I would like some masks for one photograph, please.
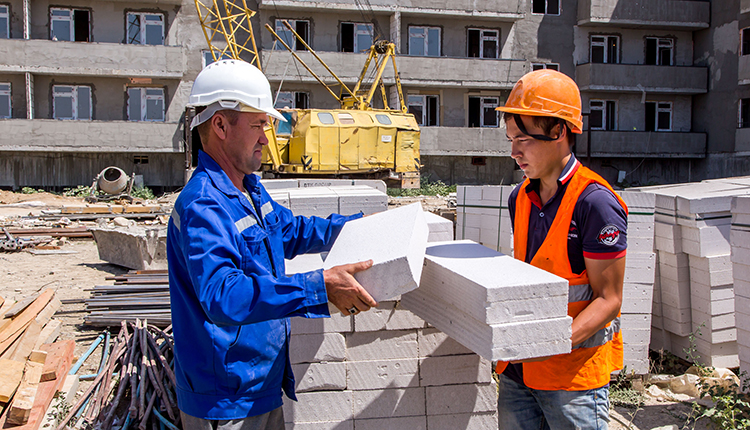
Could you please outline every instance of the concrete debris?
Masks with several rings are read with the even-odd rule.
[[[166,243],[167,227],[158,227],[146,228],[138,226],[128,226],[130,227],[106,228],[92,228],[91,231],[97,244],[100,258],[105,261],[135,270],[162,270],[167,269]]]

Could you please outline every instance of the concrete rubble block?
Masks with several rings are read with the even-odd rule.
[[[470,384],[458,385],[430,386],[426,388],[427,406],[427,415],[438,415],[487,412],[497,412],[497,387],[493,380],[490,384]]]
[[[327,188],[320,188],[315,187],[311,188],[300,188],[288,190],[290,202],[290,210],[297,216],[316,216],[325,218],[334,213],[339,213],[339,198],[336,193]]]
[[[379,302],[378,307],[372,308],[366,312],[359,313],[353,317],[354,325],[354,331],[359,332],[367,332],[385,330],[399,330],[425,328],[426,324],[425,321],[410,311],[402,307],[399,302],[389,301]]]
[[[624,279],[624,282],[633,283],[648,283],[652,284],[654,282],[656,254],[652,252],[650,253],[631,253],[629,251],[626,255],[626,267]]]
[[[420,280],[429,231],[420,203],[414,203],[346,223],[342,229],[325,260],[324,270],[335,266],[373,259],[373,265],[370,269],[356,273],[353,277],[378,301],[387,300],[417,288]]]
[[[415,387],[419,386],[419,359],[413,359],[402,359],[362,361],[348,361],[347,376],[347,388],[350,390],[365,390],[393,388]]]
[[[517,360],[565,353],[570,352],[571,318],[567,316],[563,317],[492,325],[479,321],[445,301],[419,289],[402,297],[404,306],[426,319],[433,325],[476,353],[490,360]]]
[[[347,382],[346,377],[346,362],[320,362],[318,363],[305,363],[292,365],[292,369],[295,376],[296,388],[296,392],[323,391],[342,391],[346,389]]]
[[[110,263],[136,270],[162,270],[167,269],[167,255],[166,251],[167,227],[151,227],[147,228],[136,226],[128,227],[106,228],[90,228],[96,242],[99,254],[99,258]]]
[[[431,212],[425,212],[424,215],[427,222],[429,231],[428,242],[437,242],[454,240],[454,225],[452,221]]]
[[[410,417],[394,417],[365,419],[359,419],[355,420],[355,426],[357,430],[402,430],[406,429],[411,430],[427,430],[427,416],[412,416]]]
[[[434,328],[418,330],[419,357],[459,355],[472,354],[473,352],[456,341],[444,333]]]
[[[359,186],[339,187],[332,187],[329,189],[339,197],[339,206],[338,213],[342,215],[351,215],[361,212],[367,215],[384,211],[388,209],[388,197],[386,193],[365,185],[357,185]]]
[[[399,331],[361,332],[347,334],[346,338],[347,356],[348,360],[353,361],[358,361],[386,359],[418,358],[419,354],[418,351],[417,334],[416,330],[403,330]]]
[[[339,333],[322,333],[320,334],[301,334],[291,336],[289,348],[290,352],[290,359],[292,364],[328,361],[344,361],[346,358],[346,343],[344,335]]]
[[[557,317],[567,315],[567,301],[568,289],[566,280],[506,255],[495,252],[470,241],[456,241],[432,244],[428,247],[421,289],[450,303],[478,320],[489,324]],[[564,305],[554,297],[565,297]],[[518,303],[509,304],[510,300]]]
[[[318,392],[299,393],[297,402],[285,399],[283,405],[284,418],[286,422],[304,423],[327,422],[345,421],[353,419],[353,404],[352,391],[320,391]]]
[[[373,390],[367,390],[355,391],[353,394],[353,412],[356,420],[375,418],[392,417],[425,416],[425,387],[415,387],[413,388]]]
[[[435,357],[420,358],[419,386],[432,386],[481,383],[488,383],[492,381],[492,367],[491,362],[475,354],[469,355],[462,355]]]
[[[315,422],[311,422],[307,423],[303,422],[298,423],[290,422],[285,422],[285,430],[354,430],[354,420],[348,420],[346,421],[337,421]]]
[[[452,430],[461,429],[484,430],[496,430],[498,425],[498,419],[497,412],[493,413],[475,413],[459,414],[437,415],[429,415],[427,418],[429,430]]]

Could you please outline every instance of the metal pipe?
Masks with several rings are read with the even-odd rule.
[[[106,334],[102,333],[96,339],[89,348],[78,360],[69,372],[69,375],[75,375],[85,361],[93,352],[99,344],[104,338]]]

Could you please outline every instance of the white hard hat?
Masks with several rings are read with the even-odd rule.
[[[250,112],[263,112],[282,121],[287,121],[273,106],[273,99],[269,82],[263,73],[256,67],[242,60],[220,60],[209,65],[200,72],[194,82],[187,107],[200,107],[205,105],[206,109],[194,118],[191,124],[191,129],[211,118],[215,112],[225,109]]]

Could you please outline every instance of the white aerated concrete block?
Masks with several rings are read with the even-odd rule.
[[[426,414],[425,405],[425,387],[416,387],[414,388],[354,391],[353,396],[353,401],[354,415],[356,420],[375,418],[392,417],[423,416]]]
[[[340,312],[333,305],[329,303],[329,308],[330,318],[304,318],[296,317],[290,319],[291,323],[291,331],[293,335],[301,334],[336,333],[345,333],[354,331],[354,320],[352,316],[348,315],[344,315]]]
[[[398,330],[424,328],[427,325],[425,321],[410,311],[402,307],[398,302],[387,301],[379,303],[378,307],[369,309],[369,311],[356,314],[353,318],[354,324],[354,331],[359,332],[368,332],[384,330]]]
[[[427,430],[427,417],[423,416],[412,416],[410,417],[393,417],[385,418],[359,419],[355,420],[356,430],[402,430],[406,429],[411,430]]]
[[[352,420],[353,418],[352,391],[322,391],[320,392],[298,393],[298,403],[285,398],[283,405],[284,418],[286,422],[304,423],[307,422],[330,422]]]
[[[393,388],[410,387],[419,386],[419,359],[410,359],[400,359],[364,361],[347,361],[348,373],[347,388],[350,390],[363,390]]]
[[[345,224],[325,260],[324,270],[335,266],[373,259],[374,264],[370,269],[354,274],[355,279],[378,301],[386,300],[417,288],[420,280],[429,231],[420,203],[416,203],[349,222]]]
[[[290,202],[290,208],[294,215],[326,217],[339,211],[339,198],[334,192],[327,188],[308,188],[306,189],[298,188],[288,190]]]
[[[473,354],[471,355],[449,356],[421,358],[419,377],[421,386],[435,386],[461,384],[484,383],[488,383],[492,381],[492,367],[490,361]]]
[[[296,364],[292,365],[292,369],[295,376],[296,390],[298,393],[312,391],[333,391],[337,390],[341,391],[345,390],[347,385],[346,370],[346,362],[324,362],[320,363],[310,363]]]
[[[497,410],[497,387],[494,381],[488,384],[475,384],[432,386],[426,388],[427,415],[438,415],[468,413],[487,412],[493,412]]]
[[[456,341],[444,333],[434,328],[418,330],[418,344],[420,357],[458,355],[472,354],[473,352]]]
[[[566,280],[506,255],[495,252],[470,241],[456,241],[431,244],[427,249],[423,281],[420,288],[428,293],[452,304],[457,308],[480,321],[491,324],[551,318],[567,315],[567,303],[568,289]]]
[[[428,242],[435,242],[450,241],[454,240],[454,226],[452,221],[431,212],[425,212],[424,215],[429,228]]]
[[[326,361],[342,361],[346,359],[346,342],[343,334],[336,333],[323,333],[319,334],[292,335],[290,339],[290,359],[292,364],[317,362]]]
[[[342,215],[351,215],[361,212],[367,215],[384,211],[388,209],[388,197],[386,193],[364,185],[359,186],[341,187],[331,187],[330,190],[334,192],[338,197],[339,201],[339,207],[338,212]]]
[[[359,361],[385,359],[418,358],[417,330],[398,330],[400,331],[370,332],[351,333],[346,336],[347,359],[351,361]]]
[[[626,268],[624,278],[624,282],[631,283],[644,283],[653,284],[655,271],[655,253],[631,253],[629,251],[626,255]]]
[[[267,191],[283,189],[295,188],[299,188],[298,179],[261,179],[261,184],[265,187]]]
[[[483,430],[496,430],[498,425],[498,419],[497,412],[492,413],[472,413],[462,414],[432,415],[428,416],[428,428],[431,430],[453,430],[460,429]]]
[[[322,269],[323,267],[323,257],[319,254],[301,254],[290,260],[285,260],[286,276],[299,273],[304,273]]]

